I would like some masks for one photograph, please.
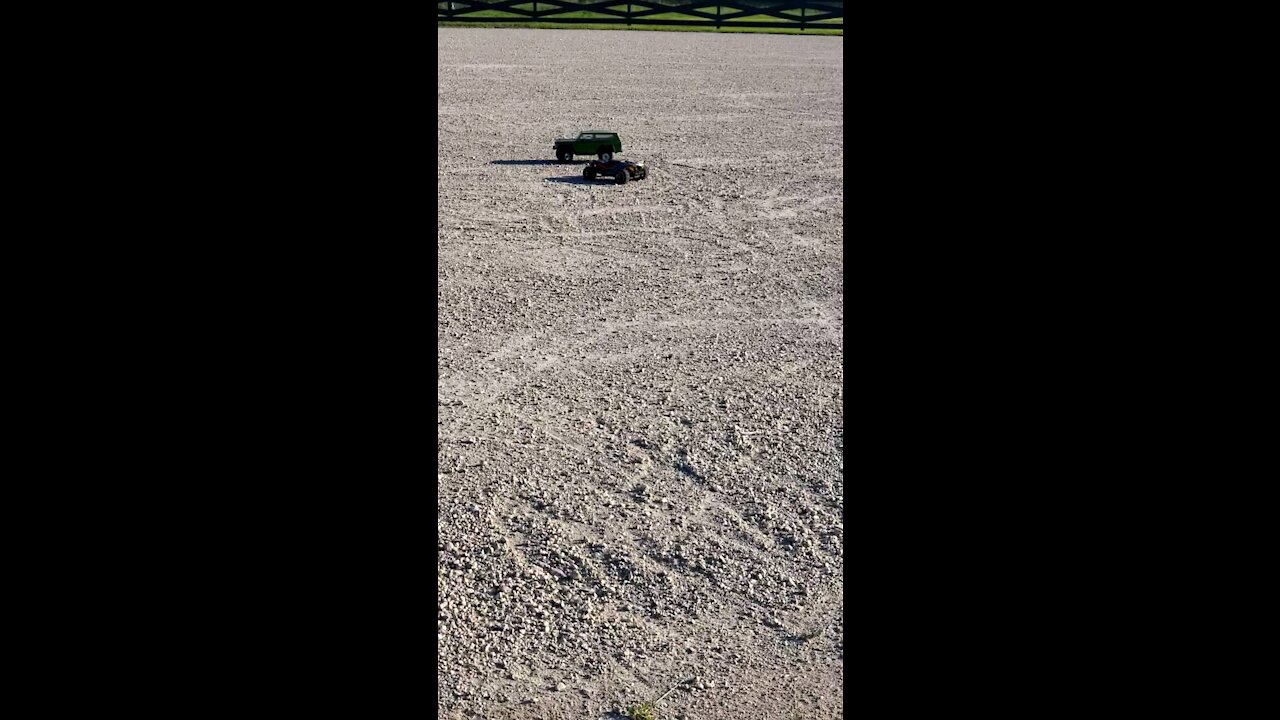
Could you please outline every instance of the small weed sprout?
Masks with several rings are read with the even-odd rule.
[[[645,703],[631,707],[628,711],[628,716],[633,720],[656,720],[656,710],[653,703]]]

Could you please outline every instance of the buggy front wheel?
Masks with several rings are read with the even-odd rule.
[[[622,170],[617,173],[615,177],[616,184],[621,185],[628,183],[628,176],[626,171]]]

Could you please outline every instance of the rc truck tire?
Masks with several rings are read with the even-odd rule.
[[[572,154],[561,151],[557,151],[557,158],[560,162],[565,163],[572,161]]]
[[[611,162],[613,158],[613,152],[611,148],[604,147],[598,150],[598,157],[601,162]]]

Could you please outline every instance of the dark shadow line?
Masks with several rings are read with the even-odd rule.
[[[491,161],[491,164],[500,165],[518,165],[533,166],[562,164],[566,165],[575,164],[585,164],[585,161],[573,161],[569,163],[562,163],[557,160],[543,159],[532,159],[530,160],[497,160]]]
[[[579,175],[546,178],[546,181],[563,184],[580,185],[615,184],[611,179],[601,179],[589,181]]]

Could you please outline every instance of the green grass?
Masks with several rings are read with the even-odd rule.
[[[581,24],[559,24],[551,22],[509,22],[487,23],[479,21],[476,22],[446,22],[438,23],[438,28],[459,27],[558,29],[652,31],[749,33],[843,36],[843,30],[818,29],[810,27],[802,31],[798,28],[777,28],[733,27],[727,24],[719,28],[704,26],[622,25],[585,23]]]

